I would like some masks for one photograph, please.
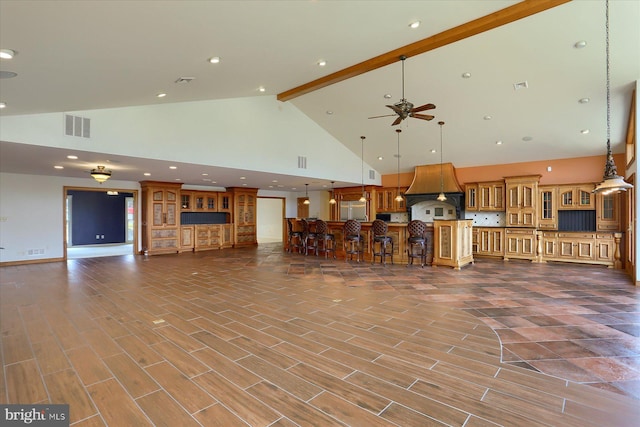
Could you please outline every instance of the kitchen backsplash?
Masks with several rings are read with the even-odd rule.
[[[390,216],[390,222],[400,223],[404,223],[408,222],[408,212],[403,212],[399,213],[391,213]]]
[[[506,216],[505,212],[465,212],[465,219],[473,219],[473,226],[494,227],[506,227]]]

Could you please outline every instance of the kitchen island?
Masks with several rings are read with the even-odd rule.
[[[394,243],[393,258],[394,263],[401,264],[408,264],[407,250],[407,223],[388,222],[388,231],[387,235],[391,237]],[[344,221],[327,221],[328,228],[330,233],[335,235],[336,247],[336,256],[343,259],[345,256],[343,245],[343,231]],[[372,251],[371,242],[373,237],[372,228],[372,222],[361,222],[362,227],[361,234],[365,237],[364,248],[364,258],[365,262],[371,262],[373,256]],[[428,223],[426,232],[427,242],[427,251],[426,264],[430,266],[433,260],[434,237],[434,230],[433,225]],[[290,218],[296,230],[302,230],[302,224],[300,219]],[[309,220],[310,227],[313,231],[314,224],[314,220]],[[285,243],[285,250],[287,250],[287,240],[286,235],[283,240]],[[283,229],[287,231],[286,220]]]

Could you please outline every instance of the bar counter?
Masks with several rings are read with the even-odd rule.
[[[394,263],[403,264],[408,264],[407,250],[407,223],[388,222],[388,231],[387,235],[392,238],[394,244],[393,255],[393,259]],[[343,231],[344,221],[327,221],[329,233],[334,234],[336,243],[336,256],[344,259],[345,255],[343,244]],[[372,222],[361,222],[361,233],[364,237],[364,252],[363,257],[365,261],[371,262],[372,258],[372,250],[371,243],[373,238],[373,234],[371,228]],[[434,228],[432,224],[427,224],[427,229],[426,233],[427,241],[427,249],[426,264],[431,265],[433,258],[433,244]],[[294,226],[294,230],[302,230],[302,224],[300,219],[290,218]],[[283,229],[285,232],[284,245],[286,251],[288,243],[286,218]],[[314,221],[309,220],[310,227],[313,232],[315,224]],[[391,262],[388,256],[386,262]],[[324,253],[320,253],[319,256],[324,256]],[[380,263],[379,257],[375,260]]]

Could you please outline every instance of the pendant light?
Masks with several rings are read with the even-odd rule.
[[[361,136],[361,168],[362,188],[362,195],[360,199],[358,200],[361,202],[366,202],[366,198],[364,184],[364,161],[363,152],[364,142],[365,136]]]
[[[444,193],[443,188],[444,190],[443,179],[443,143],[442,128],[445,123],[443,121],[437,122],[440,126],[440,189],[441,189],[440,193],[437,198],[438,201],[446,201],[447,199]]]
[[[305,205],[309,205],[310,203],[308,196],[308,184],[305,184],[305,199],[303,203]]]
[[[624,181],[622,176],[617,175],[617,170],[611,150],[610,133],[610,68],[609,45],[609,1],[605,0],[606,32],[606,98],[606,120],[607,158],[604,172],[603,181],[596,186],[593,193],[609,194],[615,192],[626,191],[634,186]]]
[[[105,166],[97,166],[97,168],[91,170],[90,174],[95,180],[101,184],[110,178],[112,173],[111,170],[109,170],[105,169]]]
[[[329,204],[334,205],[338,202],[336,201],[335,197],[334,186],[335,181],[331,181],[332,186],[331,189],[331,197],[329,201]]]
[[[400,175],[399,177],[400,169],[400,137],[401,129],[396,129],[397,137],[397,155],[396,153],[397,161],[397,196],[395,197],[395,201],[398,202],[402,202],[403,198],[400,191]]]

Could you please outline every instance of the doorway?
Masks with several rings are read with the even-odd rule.
[[[273,243],[282,243],[283,239],[283,226],[285,211],[285,199],[277,197],[257,197],[257,238],[258,244]]]
[[[64,259],[70,259],[122,255],[129,255],[137,253],[137,218],[136,211],[137,201],[137,190],[106,190],[94,188],[80,188],[64,187]]]

